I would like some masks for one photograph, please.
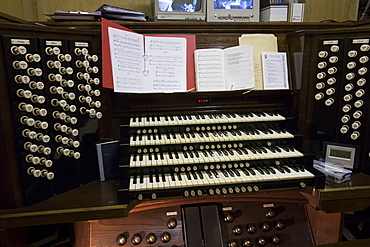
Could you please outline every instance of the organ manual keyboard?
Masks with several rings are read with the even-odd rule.
[[[118,192],[120,203],[127,203],[132,200],[155,199],[159,197],[180,196],[190,197],[195,196],[229,194],[257,191],[263,189],[313,186],[322,187],[324,179],[312,168],[312,156],[301,153],[298,149],[301,141],[299,135],[293,134],[294,119],[288,116],[291,93],[290,89],[280,91],[253,91],[247,94],[240,92],[209,93],[165,94],[133,94],[115,95],[114,104],[125,106],[121,109],[115,108],[114,116],[121,145],[120,182]]]

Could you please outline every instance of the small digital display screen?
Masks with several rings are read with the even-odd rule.
[[[172,12],[197,12],[201,10],[202,2],[204,0],[159,0],[158,2],[159,6],[158,6],[161,11]]]
[[[336,157],[340,158],[349,159],[351,158],[351,152],[345,151],[340,150],[330,149],[329,155],[332,157]]]
[[[214,9],[253,9],[253,1],[255,0],[214,0]]]

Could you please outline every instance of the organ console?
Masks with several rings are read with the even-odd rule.
[[[252,92],[246,95],[239,92],[232,95],[196,94],[177,94],[166,96],[168,101],[161,103],[157,95],[131,95],[117,96],[118,104],[126,105],[121,111],[117,110],[117,130],[121,143],[121,151],[119,197],[120,203],[127,203],[132,200],[155,199],[159,197],[178,196],[192,197],[196,196],[241,193],[246,193],[263,189],[283,187],[304,187],[308,184],[319,188],[323,186],[323,180],[311,166],[312,156],[301,153],[296,147],[299,143],[299,136],[292,133],[291,124],[292,119],[287,114],[289,106],[283,104],[281,99],[276,98],[267,106],[263,95],[268,93],[266,91],[256,95]],[[212,103],[211,107],[197,103],[199,98],[206,98]],[[280,93],[287,93],[282,97],[288,97],[289,91]]]

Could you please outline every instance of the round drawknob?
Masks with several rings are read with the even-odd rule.
[[[283,221],[282,220],[278,220],[275,225],[275,229],[280,230],[284,229],[285,225]]]
[[[281,241],[281,239],[279,235],[273,235],[271,238],[271,243],[276,245],[280,243]]]
[[[237,244],[236,240],[233,240],[228,243],[228,247],[237,247],[238,246],[238,242]]]
[[[266,212],[266,214],[265,214],[267,218],[274,218],[276,216],[276,212],[271,208],[269,208]]]
[[[137,245],[141,243],[142,239],[141,235],[139,234],[135,234],[132,238],[131,240],[134,245]]]
[[[123,246],[127,241],[127,237],[123,234],[119,234],[116,239],[116,242],[118,246]]]
[[[271,228],[271,226],[269,222],[265,222],[261,224],[261,230],[265,232],[269,231]]]
[[[267,239],[266,241],[265,237],[260,237],[256,239],[256,242],[258,246],[265,246],[267,243]]]
[[[248,233],[252,234],[256,232],[257,229],[255,225],[253,224],[249,224],[248,226],[247,224],[247,229],[246,229]]]
[[[154,244],[156,242],[157,238],[155,234],[154,233],[150,233],[150,235],[149,233],[146,239],[147,243],[150,244]]]
[[[171,239],[171,235],[167,232],[163,232],[165,233],[162,233],[161,237],[160,237],[162,242],[165,243],[169,242]]]
[[[233,215],[230,213],[226,213],[224,217],[224,221],[227,223],[229,223],[233,221],[234,219]]]
[[[246,239],[242,240],[242,246],[245,247],[251,247],[252,245],[252,241],[249,239]]]
[[[169,229],[173,229],[177,227],[177,223],[176,219],[172,218],[168,220],[167,225]]]
[[[242,234],[243,231],[241,226],[239,225],[237,225],[233,227],[232,231],[234,235],[238,235]]]

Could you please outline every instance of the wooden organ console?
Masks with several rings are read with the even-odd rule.
[[[195,93],[163,95],[159,94],[147,95],[117,95],[115,105],[126,105],[121,111],[117,110],[114,114],[117,119],[117,131],[121,141],[121,152],[119,198],[120,203],[127,203],[131,200],[156,199],[157,197],[180,196],[191,197],[195,196],[243,193],[275,188],[315,186],[322,187],[324,182],[312,167],[312,156],[306,155],[296,150],[300,144],[299,136],[292,135],[292,119],[287,115],[289,107],[285,100],[291,96],[291,90],[279,91],[250,92],[245,94],[241,91],[221,94],[215,93]]]
[[[9,141],[0,154],[12,165],[0,164],[3,171],[13,176],[0,180],[0,186],[9,190],[0,190],[0,196],[10,200],[0,201],[0,208],[15,208],[40,202],[98,179],[98,169],[94,154],[96,141],[115,138],[120,141],[120,175],[117,185],[117,197],[108,202],[117,206],[127,205],[124,218],[100,217],[74,225],[88,232],[89,239],[76,240],[78,246],[122,246],[196,247],[201,246],[283,246],[312,245],[314,241],[306,213],[308,200],[300,195],[300,188],[308,186],[323,188],[325,177],[312,168],[311,139],[307,125],[313,110],[311,106],[313,97],[309,83],[303,80],[301,91],[294,82],[291,90],[282,90],[151,94],[114,94],[100,86],[101,65],[100,32],[94,29],[70,29],[7,24],[2,26],[1,47],[4,57],[0,67],[1,85],[1,98],[0,137]],[[246,29],[238,30],[231,34],[197,32],[197,48],[212,48],[220,44],[225,47],[236,45],[241,32],[252,32]],[[285,31],[278,34],[279,48],[292,54],[297,49],[301,53],[300,33],[285,37]],[[316,37],[317,33],[305,33],[307,41]],[[314,105],[314,111],[320,112],[320,106]],[[288,196],[274,196],[280,191]],[[167,33],[165,28],[153,32]],[[189,27],[184,33],[192,33]]]

